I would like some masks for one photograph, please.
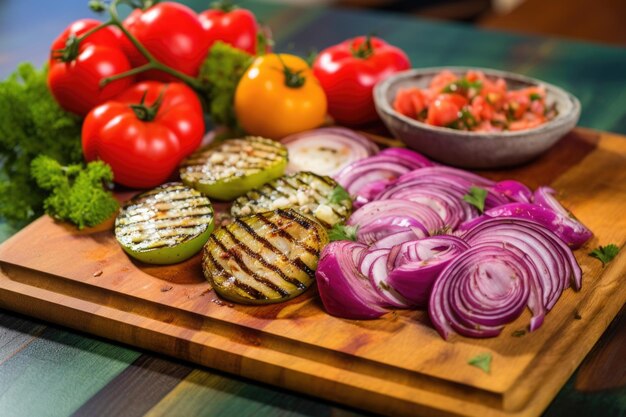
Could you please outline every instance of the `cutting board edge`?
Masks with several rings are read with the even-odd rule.
[[[165,347],[169,344],[177,346],[175,357],[205,366],[318,397],[375,412],[400,416],[413,416],[417,413],[424,416],[446,416],[463,417],[479,415],[486,417],[536,417],[549,403],[551,397],[542,405],[533,400],[520,409],[511,412],[442,394],[413,388],[411,400],[388,396],[365,386],[359,386],[355,376],[370,377],[356,374],[345,369],[331,367],[337,375],[345,378],[344,382],[332,381],[318,373],[298,369],[297,363],[290,367],[268,361],[252,349],[245,354],[237,354],[218,345],[212,346],[146,327],[139,326],[129,318],[135,314],[25,284],[13,280],[0,269],[0,307],[129,345],[172,356],[172,351]],[[302,379],[324,381],[324,384],[301,384]],[[227,360],[217,360],[216,355],[233,355]],[[160,325],[179,327],[175,324],[159,321]],[[190,345],[188,349],[181,348],[186,344]]]

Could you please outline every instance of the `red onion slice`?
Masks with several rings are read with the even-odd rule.
[[[417,240],[423,237],[423,231],[420,229],[415,230],[411,229],[388,235],[374,243],[371,247],[373,249],[390,249],[405,242]]]
[[[487,218],[462,235],[463,239],[471,246],[482,244],[501,245],[525,258],[531,269],[530,273],[531,281],[531,295],[529,299],[529,307],[533,313],[530,329],[534,330],[540,326],[546,310],[551,309],[562,293],[571,283],[576,290],[580,288],[582,273],[570,249],[550,231],[540,224],[526,219],[494,218]]]
[[[317,285],[322,302],[327,312],[332,315],[352,319],[371,319],[380,317],[387,312],[384,306],[388,303],[371,285],[369,279],[358,270],[355,260],[360,258],[366,249],[365,245],[348,241],[335,241],[326,246],[321,255],[316,272]]]
[[[575,248],[581,245],[591,237],[591,232],[578,222],[548,208],[534,204],[524,203],[509,203],[486,211],[484,215],[488,217],[507,217],[528,219],[539,223],[555,234],[560,239],[570,247]],[[473,225],[470,223],[463,226],[466,229]]]
[[[372,286],[387,303],[385,306],[399,308],[406,308],[410,307],[410,303],[391,286],[387,282],[389,272],[387,268],[389,249],[375,249],[369,251],[365,256],[360,266],[361,273],[368,276]]]
[[[575,249],[581,246],[594,235],[588,228],[575,218],[573,214],[562,206],[558,200],[554,197],[555,190],[549,187],[539,187],[533,195],[533,200],[535,204],[551,210],[560,215],[562,228],[560,231],[559,237],[565,241],[567,245]]]
[[[410,171],[423,167],[420,162],[407,159],[400,159],[394,155],[379,155],[381,154],[357,161],[346,166],[334,176],[334,179],[348,191],[353,198],[357,207],[369,201],[374,198],[373,194],[372,183],[378,183],[374,189],[381,190],[385,189],[385,184]]]
[[[444,339],[448,339],[451,333],[456,332],[464,336],[481,338],[498,336],[504,325],[516,319],[525,308],[530,291],[528,283],[529,277],[527,266],[523,259],[506,249],[488,245],[479,245],[464,252],[449,263],[437,278],[430,295],[429,306],[429,316],[434,326]]]
[[[299,133],[285,137],[281,142],[285,145],[289,153],[289,163],[286,169],[287,173],[303,171],[309,171],[321,175],[333,176],[350,163],[372,156],[378,152],[378,147],[366,137],[352,130],[340,127],[326,127]]]
[[[396,246],[390,251],[388,262],[391,270],[388,275],[387,284],[393,288],[405,299],[413,305],[419,307],[426,307],[432,287],[439,273],[454,259],[470,247],[462,240],[453,236],[435,236],[414,241],[406,242]]]
[[[490,187],[489,191],[495,194],[499,194],[512,202],[531,203],[532,199],[532,191],[524,184],[518,181],[512,180],[504,180],[497,183]]]
[[[394,157],[406,162],[408,164],[413,165],[417,168],[427,167],[434,166],[438,165],[424,156],[414,151],[404,148],[395,148],[387,148],[380,151],[379,155],[385,155]]]
[[[358,227],[357,234],[357,241],[370,245],[386,236],[402,231],[413,230],[422,237],[437,233],[445,227],[444,223],[434,210],[424,204],[403,200],[389,200],[381,201],[377,200],[369,203],[355,211],[346,224]]]

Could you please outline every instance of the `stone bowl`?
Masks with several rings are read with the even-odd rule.
[[[374,98],[377,112],[392,134],[412,149],[442,163],[459,167],[477,169],[502,168],[523,164],[545,152],[576,125],[580,115],[581,106],[579,100],[569,93],[558,87],[532,78],[508,72],[481,68],[453,67],[436,67],[410,70],[395,74],[377,84],[374,89]],[[480,70],[489,78],[504,78],[509,90],[539,85],[546,87],[546,105],[556,103],[558,114],[555,118],[537,127],[519,131],[487,132],[473,132],[429,125],[400,114],[393,109],[392,104],[398,90],[409,87],[426,88],[433,77],[445,68],[460,76],[471,70]]]

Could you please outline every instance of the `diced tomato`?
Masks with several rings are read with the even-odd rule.
[[[428,110],[427,123],[437,126],[446,126],[452,123],[458,119],[460,111],[467,103],[467,99],[459,94],[441,94],[435,98]]]
[[[418,88],[411,88],[399,90],[393,104],[394,109],[403,115],[414,118],[418,118],[418,116],[427,106],[427,100],[423,91]]]
[[[438,74],[432,79],[430,84],[429,89],[437,94],[448,85],[455,81],[459,79],[455,74],[448,70],[444,70]]]
[[[533,86],[508,92],[505,80],[501,78],[493,79],[487,78],[482,71],[470,70],[461,78],[447,69],[433,77],[427,89],[411,88],[398,91],[393,104],[396,111],[413,118],[423,120],[424,110],[428,111],[425,122],[437,126],[444,126],[475,131],[495,131],[528,129],[546,122],[557,114],[556,110],[547,112],[545,87]]]

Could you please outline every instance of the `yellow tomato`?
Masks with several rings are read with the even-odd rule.
[[[243,129],[250,134],[276,139],[280,139],[290,134],[319,127],[324,121],[327,108],[326,96],[318,81],[305,61],[297,56],[286,54],[269,54],[257,58],[241,79],[236,90],[234,103],[236,116]]]

